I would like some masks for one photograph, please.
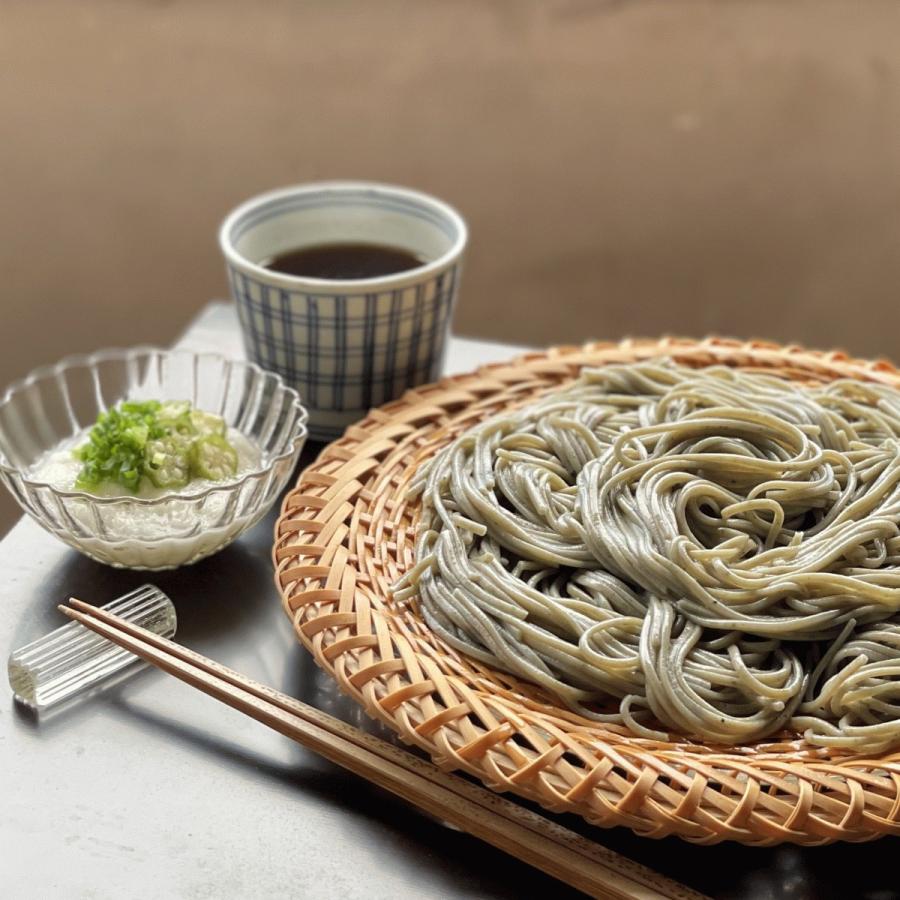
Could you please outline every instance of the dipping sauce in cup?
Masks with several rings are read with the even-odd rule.
[[[308,411],[311,438],[330,441],[374,407],[400,396],[406,389],[435,380],[440,375],[467,239],[467,228],[461,216],[447,204],[425,194],[399,187],[363,182],[328,182],[281,189],[253,198],[233,211],[223,223],[219,237],[249,359],[277,373],[299,392]]]

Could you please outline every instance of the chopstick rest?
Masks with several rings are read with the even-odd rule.
[[[17,700],[36,709],[45,709],[93,687],[103,680],[137,662],[146,665],[137,656],[76,622],[70,622],[47,635],[11,653],[8,660],[9,683]],[[169,597],[154,585],[147,584],[112,601],[101,608],[161,636],[173,637],[177,626],[176,610]]]

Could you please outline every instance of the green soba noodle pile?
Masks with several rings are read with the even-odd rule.
[[[472,657],[546,687],[572,709],[598,721],[622,723],[641,736],[665,738],[659,727],[724,745],[754,741],[787,727],[802,732],[812,744],[871,752],[900,740],[900,393],[882,386],[846,380],[807,389],[773,377],[720,368],[692,370],[663,362],[588,369],[574,385],[523,409],[486,421],[462,435],[419,472],[414,488],[423,499],[416,565],[397,587],[398,598],[419,593],[426,622],[443,640]]]

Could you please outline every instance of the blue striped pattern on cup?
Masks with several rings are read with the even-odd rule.
[[[267,284],[229,266],[228,273],[250,358],[263,367],[276,372],[300,392],[302,400],[309,410],[330,410],[362,417],[366,411],[401,395],[406,389],[438,379],[443,361],[448,328],[457,293],[458,265],[453,265],[426,281],[407,288],[375,293],[327,295],[292,291]],[[325,438],[337,436],[341,428],[310,428]]]
[[[467,236],[465,224],[454,210],[432,197],[405,189],[367,183],[338,182],[284,189],[250,200],[229,215],[219,232],[232,294],[237,306],[247,354],[254,362],[281,375],[297,391],[310,414],[309,433],[314,439],[329,440],[339,436],[347,425],[365,416],[369,409],[401,396],[405,390],[434,380],[440,376],[451,318],[459,287],[461,259]],[[340,281],[299,278],[267,269],[261,263],[286,249],[314,243],[368,241],[404,247],[428,260],[422,267],[375,279]]]

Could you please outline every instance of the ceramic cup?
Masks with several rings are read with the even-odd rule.
[[[234,210],[221,225],[219,237],[249,359],[279,374],[298,391],[309,413],[309,434],[313,439],[330,440],[339,436],[346,426],[364,417],[369,409],[400,396],[406,389],[435,380],[440,375],[467,237],[466,223],[452,207],[426,194],[394,186],[362,182],[327,182],[280,189],[251,199]],[[278,254],[299,247],[343,242],[380,244],[402,248],[425,260],[421,266],[388,276],[351,280],[331,280],[292,276],[265,268],[261,263]]]

